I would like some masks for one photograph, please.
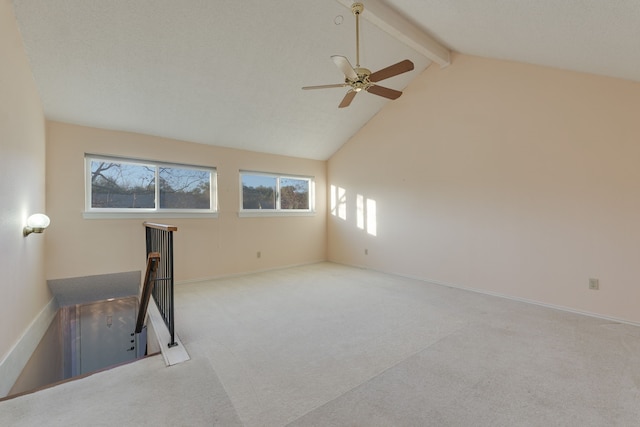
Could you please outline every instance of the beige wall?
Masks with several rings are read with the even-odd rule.
[[[219,215],[217,219],[147,219],[178,226],[178,232],[174,235],[176,281],[192,280],[326,260],[326,162],[291,158],[203,145],[125,132],[110,131],[47,121],[47,205],[52,224],[47,233],[47,278],[52,279],[137,270],[144,269],[145,257],[143,219],[83,219],[84,201],[84,153],[104,154],[216,167],[218,175],[218,193]],[[298,217],[239,218],[239,170],[254,170],[279,173],[314,176],[316,181],[316,216]],[[259,250],[262,254],[259,260],[256,255]]]
[[[328,161],[328,183],[346,189],[346,221],[330,214],[328,224],[329,260],[487,291],[632,321],[640,322],[640,89],[639,83],[502,61],[459,55],[448,68],[431,67],[414,80],[401,98],[390,104]],[[356,194],[376,201],[377,228],[375,237],[357,227]],[[588,291],[589,277],[600,279],[600,291]]]
[[[44,256],[46,234],[23,237],[22,230],[29,215],[45,211],[45,124],[41,105],[24,50],[10,1],[0,0],[0,232],[0,321],[0,363],[51,298],[45,281]]]

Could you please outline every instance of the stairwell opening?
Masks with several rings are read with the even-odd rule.
[[[133,362],[148,355],[147,332],[146,326],[140,334],[135,334],[136,320],[139,303],[138,297],[124,297],[64,306],[59,308],[47,331],[7,396],[22,394],[123,364]],[[152,348],[158,348],[157,344],[151,343]]]

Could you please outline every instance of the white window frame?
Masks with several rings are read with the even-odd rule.
[[[240,195],[239,202],[239,217],[253,217],[276,216],[311,216],[315,215],[315,180],[313,176],[307,176],[288,174],[263,172],[246,170],[239,170],[239,191]],[[276,179],[276,194],[275,209],[245,209],[243,206],[243,175],[262,176]],[[309,182],[309,209],[280,209],[280,183],[282,179],[288,179],[305,180]]]
[[[175,163],[135,158],[93,154],[85,153],[85,209],[82,216],[86,219],[121,218],[191,218],[218,217],[217,202],[217,171],[216,167],[198,165]],[[156,208],[92,208],[92,200],[91,165],[92,161],[101,161],[139,165],[155,167],[155,200]],[[160,188],[159,171],[161,167],[169,167],[210,171],[210,209],[180,209],[160,208],[158,204]]]

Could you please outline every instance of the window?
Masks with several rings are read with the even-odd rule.
[[[313,212],[313,177],[296,177],[254,172],[240,172],[241,186],[241,211],[259,213],[304,213]]]
[[[216,211],[216,199],[215,194],[216,172],[215,168],[165,163],[150,161],[86,155],[86,213],[186,213],[195,214],[212,213]]]

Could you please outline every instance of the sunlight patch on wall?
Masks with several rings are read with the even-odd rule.
[[[376,205],[376,201],[371,199],[367,199],[366,204],[367,233],[373,236],[377,236],[377,218]]]
[[[364,209],[365,211],[364,204],[364,196],[360,194],[357,194],[356,203],[357,207],[356,205],[357,211],[356,209],[357,219],[357,227],[360,229],[364,230]]]
[[[336,187],[335,185],[331,185],[330,188],[330,211],[331,215],[336,216],[337,212],[336,210],[337,206],[337,202]]]
[[[338,217],[344,220],[348,219],[347,218],[347,208],[346,191],[343,187],[338,187]]]
[[[335,216],[337,215],[340,219],[347,220],[347,208],[346,191],[344,188],[331,185],[330,190],[330,209],[331,215]]]

